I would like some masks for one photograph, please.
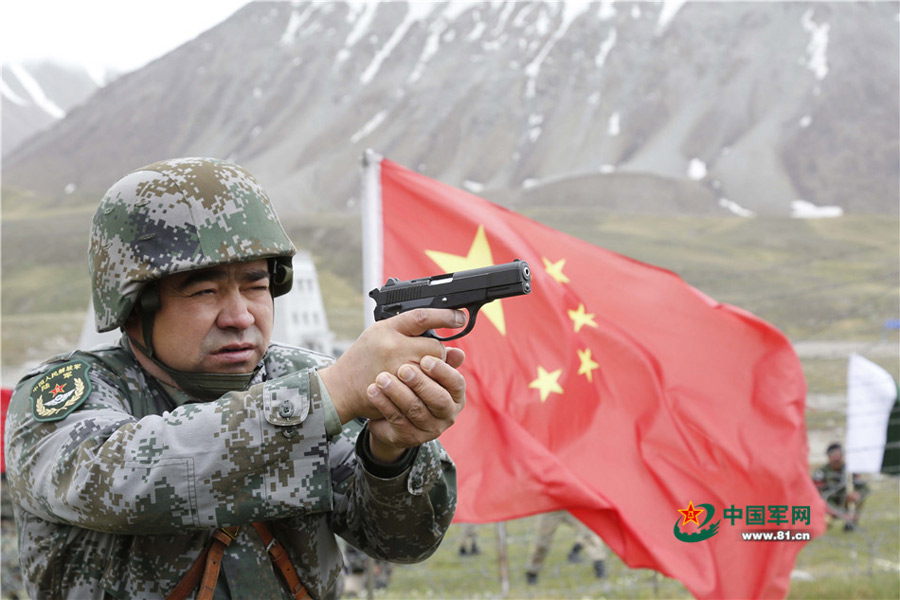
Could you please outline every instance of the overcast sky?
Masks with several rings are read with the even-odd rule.
[[[1,0],[0,5],[0,58],[4,61],[31,58],[51,58],[85,65],[91,68],[111,67],[123,71],[135,69],[175,48],[229,17],[250,0],[155,0],[139,2],[135,0]]]

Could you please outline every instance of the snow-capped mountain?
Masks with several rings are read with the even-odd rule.
[[[571,2],[253,2],[226,21],[169,54],[97,91],[88,102],[7,157],[3,184],[60,195],[65,188],[100,193],[125,171],[168,156],[207,155],[233,159],[255,172],[283,211],[352,209],[358,195],[357,165],[365,147],[426,174],[508,205],[568,203],[630,212],[748,214],[898,213],[900,83],[897,2]]]
[[[110,74],[90,72],[82,66],[49,61],[29,61],[25,62],[7,62],[2,65],[2,77],[0,81],[0,95],[2,99],[2,154],[6,155],[27,138],[48,127],[65,116],[69,110],[83,102],[100,87],[108,82]]]

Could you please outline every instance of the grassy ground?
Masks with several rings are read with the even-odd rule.
[[[833,524],[823,536],[808,544],[800,554],[795,567],[798,576],[792,581],[790,598],[900,598],[900,481],[895,477],[872,481],[872,493],[866,500],[861,513],[859,530],[847,533],[837,523]]]
[[[506,522],[509,581],[508,598],[691,598],[682,584],[644,569],[634,570],[628,568],[612,553],[606,560],[607,574],[603,579],[596,579],[589,561],[576,564],[568,562],[567,555],[575,540],[574,530],[564,525],[557,530],[551,551],[547,558],[536,585],[527,584],[525,575],[528,553],[534,537],[536,517]],[[461,557],[458,551],[463,528],[458,525],[452,526],[444,543],[434,556],[421,565],[401,565],[394,568],[389,588],[378,592],[375,597],[392,599],[419,598],[496,598],[502,596],[497,555],[497,525],[489,524],[478,527],[481,555]]]

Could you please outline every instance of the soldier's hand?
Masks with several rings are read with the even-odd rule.
[[[446,361],[429,356],[423,357],[419,365],[409,364],[401,366],[396,374],[384,372],[378,375],[375,382],[366,389],[371,403],[380,411],[382,418],[370,420],[370,449],[378,460],[389,462],[398,459],[405,449],[417,446],[438,437],[453,424],[465,404],[465,380],[457,369],[463,362],[465,355],[459,348],[448,348]]]
[[[422,359],[428,356],[447,363],[453,370],[462,362],[462,353],[457,349],[450,351],[438,340],[421,336],[426,330],[442,328],[457,328],[464,325],[466,317],[463,311],[446,309],[417,309],[377,322],[365,330],[352,346],[332,365],[318,371],[333,401],[341,422],[345,423],[358,416],[374,419],[382,418],[385,414],[371,401],[367,390],[382,372],[398,381],[397,375],[403,365],[409,365],[421,372],[420,366]],[[429,385],[420,388],[432,398],[436,391]]]

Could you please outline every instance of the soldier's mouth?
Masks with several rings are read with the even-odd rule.
[[[218,349],[212,354],[215,358],[221,361],[231,363],[238,363],[248,361],[254,361],[256,358],[256,347],[252,344],[232,344]]]

